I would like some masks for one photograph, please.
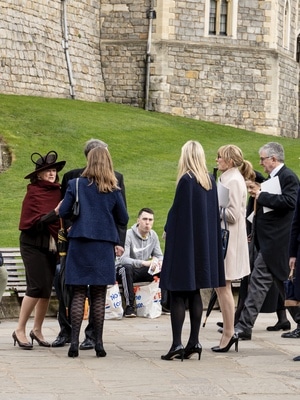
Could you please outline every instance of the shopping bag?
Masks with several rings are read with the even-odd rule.
[[[105,319],[122,319],[123,315],[122,299],[121,296],[118,283],[115,284],[107,287],[106,299],[105,308]]]
[[[162,311],[161,302],[161,290],[159,287],[159,280],[155,280],[147,285],[142,286],[138,286],[136,289],[135,295],[137,315],[139,317],[152,318],[156,318],[160,316]]]

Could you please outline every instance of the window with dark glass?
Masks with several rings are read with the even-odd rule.
[[[296,61],[299,62],[300,60],[300,35],[298,35],[297,37],[297,41],[296,56]]]
[[[228,5],[227,0],[221,0],[220,15],[220,35],[227,35],[227,21]]]
[[[211,0],[210,3],[210,8],[209,25],[209,34],[216,34],[216,18],[217,4],[216,0]]]

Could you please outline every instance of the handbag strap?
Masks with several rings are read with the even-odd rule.
[[[76,178],[76,203],[78,203],[78,192],[79,178]]]
[[[225,212],[225,208],[223,208],[223,215],[224,227],[227,231],[227,226]]]

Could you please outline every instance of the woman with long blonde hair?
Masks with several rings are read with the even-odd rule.
[[[173,204],[168,214],[165,230],[166,242],[160,281],[161,288],[170,291],[170,303],[172,334],[173,338],[171,347],[168,353],[160,357],[164,360],[171,360],[175,358],[189,359],[193,354],[197,354],[200,361],[202,349],[199,339],[199,334],[203,309],[200,288],[210,288],[225,285],[224,268],[221,241],[221,233],[216,184],[213,177],[209,175],[206,165],[204,150],[199,142],[190,139],[182,148],[178,166],[177,185]],[[181,338],[187,301],[189,306],[190,326],[190,334],[187,344],[183,346]]]
[[[219,148],[216,160],[218,169],[222,173],[218,181],[229,190],[229,198],[227,206],[225,208],[225,215],[221,209],[220,214],[222,221],[222,225],[224,228],[224,214],[229,232],[229,242],[225,260],[225,268],[226,286],[222,287],[216,288],[217,295],[223,318],[223,333],[219,345],[212,348],[213,352],[227,352],[234,343],[236,351],[238,350],[238,338],[234,333],[234,321],[235,305],[231,287],[232,280],[240,279],[250,274],[249,254],[246,224],[247,189],[245,180],[252,176],[252,171],[251,164],[245,161],[241,149],[234,145],[229,144]]]

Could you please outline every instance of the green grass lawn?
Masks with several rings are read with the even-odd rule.
[[[114,168],[124,174],[128,207],[130,218],[129,226],[135,222],[138,210],[143,207],[153,208],[155,212],[155,221],[154,228],[161,238],[167,213],[174,195],[178,161],[182,144],[191,139],[198,140],[203,146],[206,154],[208,169],[213,172],[217,150],[222,145],[230,143],[236,144],[243,150],[245,158],[252,162],[254,167],[261,172],[258,154],[259,147],[270,141],[278,141],[284,146],[286,154],[286,164],[300,176],[300,148],[298,139],[281,138],[259,134],[230,127],[162,114],[122,105],[103,103],[95,103],[73,100],[18,96],[0,95],[0,135],[9,147],[13,155],[13,161],[9,170],[0,174],[0,224],[0,247],[18,246],[18,225],[22,200],[26,190],[27,181],[23,177],[34,169],[30,157],[33,152],[45,154],[50,150],[56,150],[60,160],[67,160],[66,168],[59,175],[71,169],[85,166],[83,151],[84,143],[91,138],[98,138],[108,143],[114,162]]]

